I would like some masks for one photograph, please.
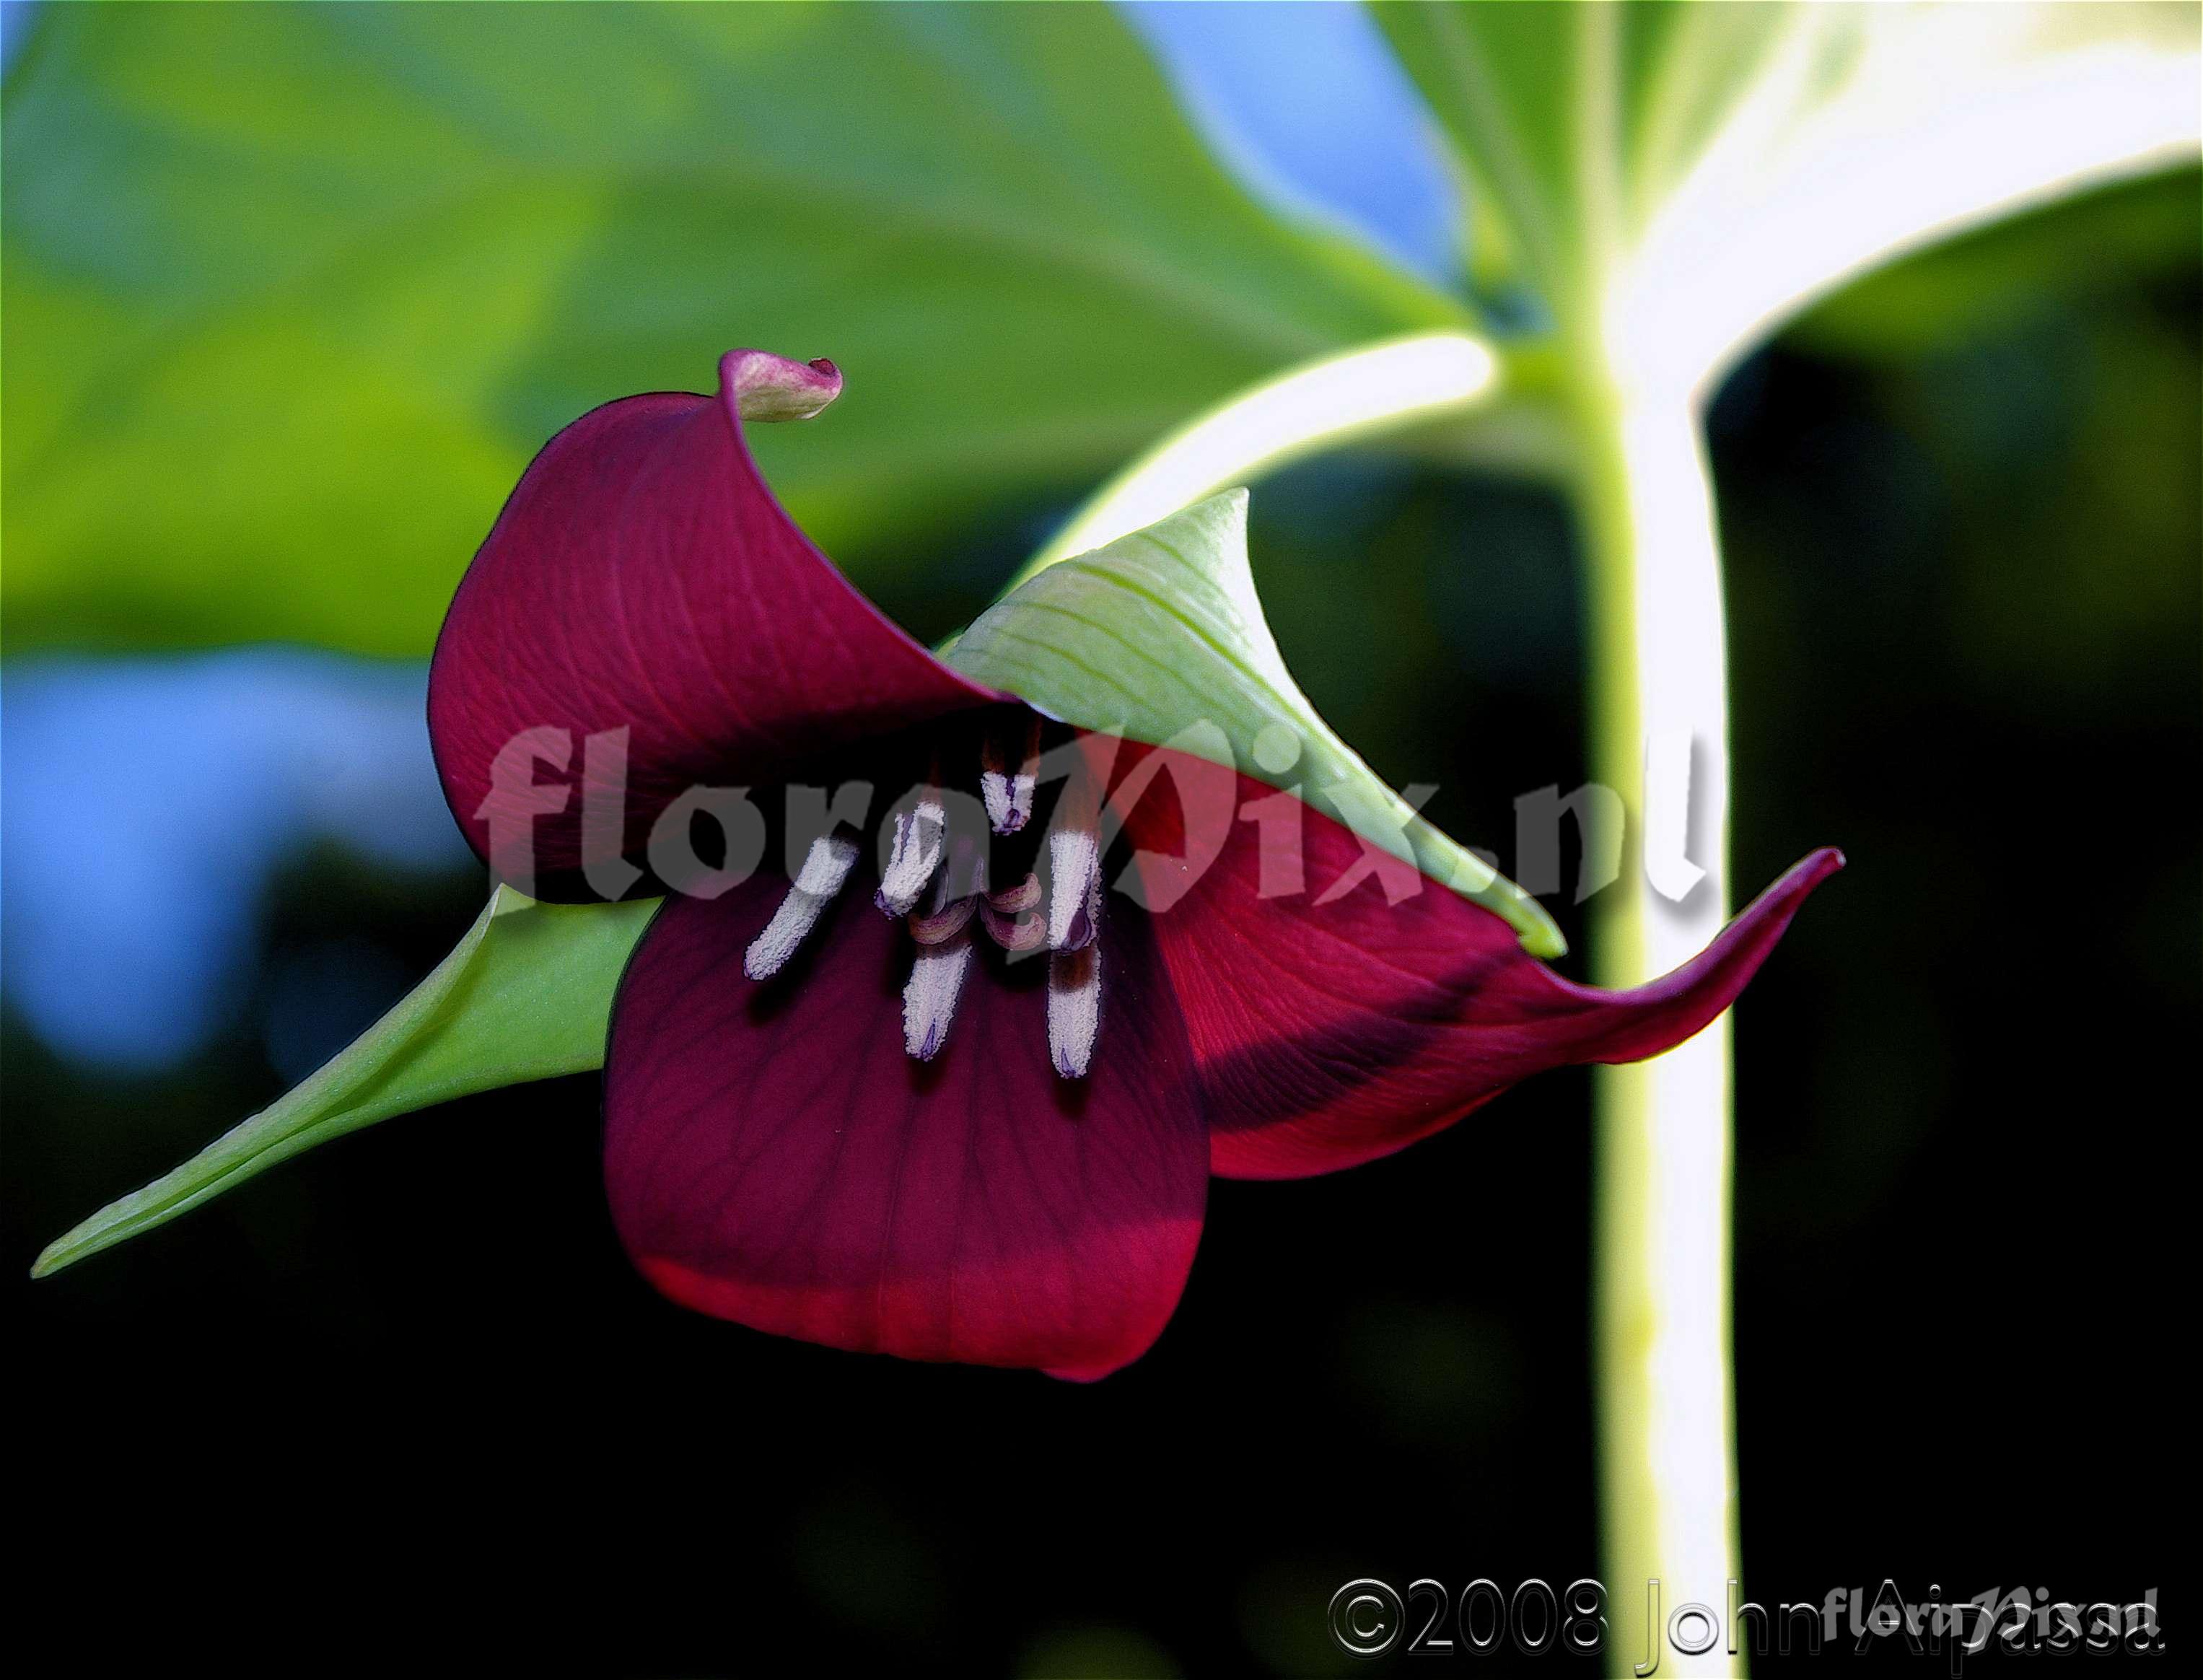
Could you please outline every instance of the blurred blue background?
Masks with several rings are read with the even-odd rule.
[[[257,953],[259,912],[275,871],[321,843],[341,846],[369,866],[400,873],[464,870],[472,861],[446,808],[428,752],[424,669],[290,649],[243,649],[193,657],[28,660],[0,673],[0,715],[5,725],[4,940],[8,1003],[50,1050],[80,1065],[141,1076],[175,1067],[232,1026]],[[349,991],[328,1001],[340,1036],[310,1034],[325,1056],[375,1017],[405,980],[385,965],[330,982]],[[295,1050],[275,1057],[293,1079],[313,1069]]]

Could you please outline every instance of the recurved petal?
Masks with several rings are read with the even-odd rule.
[[[431,738],[447,798],[472,845],[500,873],[544,896],[594,897],[602,890],[575,878],[586,862],[643,860],[652,825],[689,787],[771,784],[838,748],[995,698],[940,663],[865,600],[789,518],[760,478],[742,437],[742,418],[797,417],[821,408],[841,387],[831,363],[807,364],[739,350],[722,358],[718,394],[659,393],[624,399],[589,412],[553,437],[527,470],[460,585],[434,654],[428,703]],[[585,821],[584,772],[596,783],[608,820]],[[626,800],[607,796],[623,760]]]
[[[905,1054],[901,994],[913,950],[901,927],[846,894],[783,973],[762,986],[744,979],[741,955],[771,914],[780,883],[759,879],[713,901],[670,899],[638,949],[615,1005],[606,1067],[606,1178],[614,1223],[640,1271],[676,1302],[758,1328],[843,1348],[1098,1378],[1144,1352],[1175,1308],[1202,1228],[1209,1159],[1184,1031],[1138,916],[1109,930],[1104,1041],[1085,1080],[1065,1080],[1050,1065],[1044,964],[989,965],[970,976],[944,1049],[923,1064]]]
[[[1444,1127],[1524,1077],[1561,1064],[1630,1062],[1657,1054],[1697,1032],[1733,1001],[1781,937],[1803,899],[1843,861],[1832,849],[1805,858],[1734,919],[1707,950],[1677,971],[1634,991],[1610,991],[1573,983],[1523,950],[1515,931],[1496,915],[1426,878],[1385,867],[1366,842],[1321,813],[1242,777],[1230,799],[1213,782],[1234,773],[1177,754],[1121,816],[1147,884],[1176,899],[1151,920],[1190,1038],[1211,1126],[1213,1170],[1227,1178],[1290,1178],[1327,1172],[1384,1156]],[[1119,793],[1145,753],[1128,746],[1119,762]],[[1216,812],[1239,813],[1218,833]]]

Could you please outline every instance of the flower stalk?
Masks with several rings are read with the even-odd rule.
[[[1664,1619],[1685,1602],[1724,1610],[1727,1582],[1739,1576],[1731,1344],[1730,1022],[1725,1013],[1694,1038],[1650,1062],[1597,1069],[1593,1324],[1604,1572],[1616,1650],[1633,1664],[1665,1636]],[[1592,627],[1590,739],[1592,777],[1620,793],[1632,829],[1621,878],[1593,903],[1592,963],[1599,984],[1626,986],[1668,970],[1701,950],[1725,921],[1728,907],[1728,735],[1724,620],[1717,529],[1696,397],[1689,388],[1604,382],[1588,392],[1579,412],[1584,450],[1579,490]],[[1646,866],[1648,849],[1678,859],[1687,838],[1687,880]],[[1648,1584],[1661,1582],[1657,1623],[1648,1626]],[[1701,1662],[1731,1663],[1718,1648]]]

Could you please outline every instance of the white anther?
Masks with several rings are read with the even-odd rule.
[[[982,740],[981,793],[990,825],[995,833],[1007,835],[1022,830],[1031,818],[1037,776],[1040,742],[1040,719],[1035,714],[1025,720],[1021,754],[1013,763],[1010,745],[1001,731],[989,731]]]
[[[770,978],[786,964],[845,882],[861,849],[854,837],[837,833],[814,839],[794,881],[765,930],[748,945],[743,963],[746,974],[753,981]]]
[[[1059,950],[1051,955],[1048,997],[1048,1029],[1052,1062],[1060,1076],[1067,1079],[1083,1078],[1089,1070],[1098,1032],[1101,1000],[1100,944],[1090,944],[1079,950]]]
[[[1021,830],[1030,817],[1032,783],[990,768],[983,768],[980,779],[980,791],[991,828],[996,833],[1007,835]],[[1017,795],[1022,791],[1022,809]]]
[[[1048,944],[1052,950],[1074,949],[1091,942],[1099,877],[1098,837],[1092,830],[1058,830],[1049,834],[1050,892],[1048,911]]]
[[[903,994],[907,1053],[916,1060],[930,1061],[942,1048],[951,1024],[972,953],[969,926],[941,944],[920,946]]]
[[[947,813],[938,788],[928,786],[911,802],[894,813],[890,855],[875,900],[880,908],[891,916],[905,916],[917,902],[933,877],[942,858],[947,826]]]
[[[1075,949],[1088,944],[1094,937],[1100,898],[1099,807],[1091,777],[1074,771],[1060,796],[1048,837],[1048,944],[1052,950]]]

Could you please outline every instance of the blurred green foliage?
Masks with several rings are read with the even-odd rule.
[[[2148,3],[1982,7],[1687,3],[1681,0],[1570,7],[1528,0],[1434,0],[1375,8],[1375,16],[1435,115],[1470,190],[1475,279],[1512,316],[1542,316],[1558,328],[1573,361],[1696,380],[1725,368],[1802,305],[1911,247],[2082,185],[2194,155],[2199,23],[2193,8]]]
[[[619,394],[706,383],[715,353],[741,342],[844,364],[849,393],[809,431],[761,437],[762,464],[795,513],[868,589],[892,596],[919,552],[1007,507],[1075,494],[1185,418],[1286,364],[1409,328],[1468,324],[1472,307],[1344,239],[1281,221],[1233,180],[1110,7],[158,5],[46,7],[9,75],[5,115],[4,436],[7,646],[138,648],[290,638],[379,654],[425,652],[453,583],[528,457],[565,421]],[[1691,221],[1686,272],[1747,270],[1770,253],[1732,246],[1828,188],[1822,164],[1863,123],[1929,133],[1959,95],[1893,73],[1942,26],[1900,9],[1483,5],[1381,8],[1379,17],[1469,181],[1474,272],[1490,294],[1568,317],[1711,159],[1715,214]],[[2029,85],[2061,56],[2150,45],[2177,72],[2195,32],[2180,7],[2016,9],[1958,69],[1969,98]],[[1813,263],[1858,263],[1922,228],[1822,216],[1840,235]],[[1775,310],[1836,275],[1811,268],[1722,306]],[[1956,182],[1952,206],[1979,214],[2011,183]],[[1688,353],[1712,356],[1757,321],[1724,316]],[[2107,151],[2058,151],[2059,169],[2117,163]],[[1774,111],[1781,145],[1745,144]]]
[[[1578,291],[1612,255],[1624,216],[1634,222],[1664,194],[1751,89],[1753,74],[1798,24],[1794,14],[1769,4],[1687,6],[1664,3],[1588,9],[1514,0],[1440,0],[1439,3],[1379,7],[1375,14],[1450,139],[1478,209],[1478,279],[1489,287],[1530,287],[1559,313],[1586,303]],[[1613,197],[1586,189],[1604,174]],[[1619,202],[1626,183],[1633,202]]]
[[[1289,362],[1399,329],[1459,322],[1463,308],[1339,238],[1290,228],[1252,202],[1196,138],[1146,54],[1109,8],[527,7],[268,6],[190,7],[51,6],[40,17],[7,86],[4,315],[7,645],[152,646],[287,638],[379,654],[425,653],[456,580],[527,458],[551,432],[593,405],[634,392],[707,384],[717,352],[742,343],[841,361],[850,387],[817,432],[760,439],[762,464],[797,516],[863,580],[893,569],[908,538],[1019,494],[1077,491],[1185,416]]]

